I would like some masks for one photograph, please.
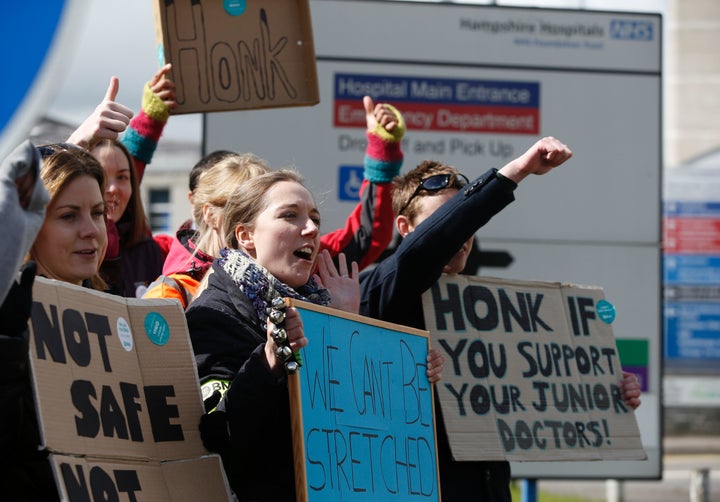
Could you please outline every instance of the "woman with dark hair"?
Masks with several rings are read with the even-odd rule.
[[[102,101],[91,115],[73,132],[68,141],[90,151],[101,163],[106,170],[108,178],[106,201],[108,208],[108,249],[102,273],[109,285],[109,292],[128,297],[141,297],[147,287],[161,272],[163,262],[167,251],[161,245],[168,245],[168,240],[157,237],[155,243],[149,241],[153,239],[142,203],[139,187],[146,167],[151,161],[158,142],[171,111],[176,106],[174,84],[167,76],[172,66],[165,64],[144,86],[140,113],[133,118],[132,110],[114,101],[120,85],[118,79],[113,77]]]
[[[108,257],[102,264],[101,274],[108,284],[108,292],[126,297],[142,297],[149,284],[161,274],[164,258],[162,251],[152,236],[143,205],[133,156],[119,140],[105,139],[94,145],[90,152],[103,166],[107,176],[107,185],[105,189],[108,223],[117,227],[118,245],[118,255]]]

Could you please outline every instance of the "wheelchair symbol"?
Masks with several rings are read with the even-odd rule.
[[[359,200],[359,194],[363,179],[363,166],[340,166],[339,171],[339,177],[338,196],[340,200],[351,201]]]

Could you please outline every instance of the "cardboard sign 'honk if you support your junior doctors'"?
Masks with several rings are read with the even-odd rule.
[[[454,458],[458,460],[499,460],[522,461],[574,460],[640,460],[646,458],[634,413],[623,401],[619,385],[622,373],[612,328],[615,312],[613,305],[605,299],[602,288],[543,282],[526,282],[466,276],[445,276],[423,295],[423,303],[426,327],[431,334],[431,344],[442,351],[446,360],[442,381],[436,386]]]

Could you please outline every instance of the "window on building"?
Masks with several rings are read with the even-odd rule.
[[[171,220],[171,214],[170,191],[168,188],[153,188],[149,190],[149,217],[151,229],[153,233],[172,233]]]

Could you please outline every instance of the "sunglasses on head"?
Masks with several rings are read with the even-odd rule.
[[[78,148],[77,146],[72,144],[62,142],[64,143],[56,143],[38,146],[38,150],[42,158],[44,159],[52,155],[57,152],[61,151],[65,151]]]
[[[398,213],[398,214],[402,214],[414,198],[419,194],[420,190],[424,190],[432,193],[437,192],[448,187],[454,187],[456,180],[460,181],[460,187],[467,185],[469,181],[466,176],[460,173],[454,174],[447,173],[445,174],[439,174],[430,176],[421,180],[418,186]]]

